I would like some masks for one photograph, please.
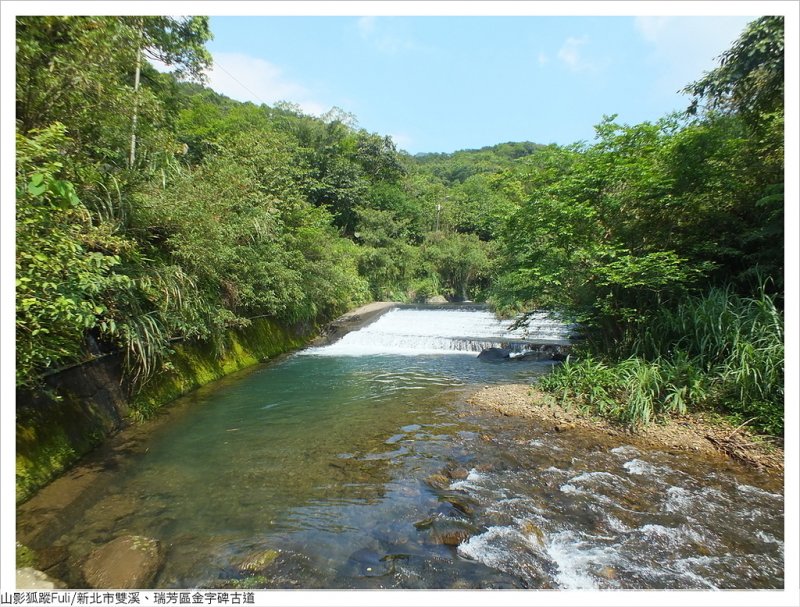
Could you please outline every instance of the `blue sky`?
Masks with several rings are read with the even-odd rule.
[[[593,126],[606,114],[619,114],[619,120],[630,124],[654,119],[687,106],[687,97],[676,92],[716,65],[715,57],[728,48],[754,16],[551,17],[547,16],[408,17],[213,16],[210,23],[215,39],[208,45],[216,61],[209,77],[211,87],[233,98],[271,104],[283,99],[297,104],[307,113],[318,115],[336,106],[355,115],[361,128],[392,136],[399,147],[410,152],[448,152],[509,141],[567,144],[594,138]]]

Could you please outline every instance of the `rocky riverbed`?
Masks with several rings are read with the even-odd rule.
[[[470,396],[467,401],[473,406],[505,416],[519,417],[535,420],[558,431],[581,428],[613,436],[624,436],[628,442],[650,448],[658,448],[676,451],[690,451],[722,455],[755,467],[783,474],[784,454],[782,447],[764,440],[752,434],[746,426],[733,426],[726,421],[707,413],[691,414],[673,418],[647,427],[634,430],[623,428],[606,420],[583,414],[576,405],[561,405],[553,395],[526,384],[507,384],[484,387]]]

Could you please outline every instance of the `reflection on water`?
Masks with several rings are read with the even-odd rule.
[[[126,532],[156,538],[168,549],[166,563],[155,583],[160,587],[407,588],[775,588],[783,586],[783,490],[769,479],[716,459],[649,451],[575,431],[556,433],[525,420],[479,416],[458,402],[466,386],[531,380],[549,370],[548,364],[524,362],[490,365],[462,355],[349,357],[294,356],[196,395],[166,423],[155,427],[138,450],[83,498],[81,511],[51,529],[47,542],[69,551],[62,573],[73,586],[83,585],[79,565],[94,548]]]

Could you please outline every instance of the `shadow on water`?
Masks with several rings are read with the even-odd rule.
[[[168,554],[155,585],[166,588],[218,587],[239,588],[775,588],[783,586],[783,500],[780,487],[756,473],[708,459],[638,449],[603,436],[577,431],[557,433],[522,420],[479,415],[462,403],[470,388],[491,383],[532,381],[550,369],[548,363],[518,362],[490,366],[463,354],[357,356],[295,355],[200,391],[178,403],[162,422],[136,429],[129,441],[54,484],[20,510],[17,529],[37,549],[60,555],[52,569],[75,588],[84,584],[80,566],[95,548],[124,533],[158,538]]]

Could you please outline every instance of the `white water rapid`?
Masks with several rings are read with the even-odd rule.
[[[327,356],[408,355],[433,354],[462,354],[475,356],[484,349],[492,347],[508,347],[516,351],[523,351],[527,344],[563,343],[570,338],[571,327],[542,313],[534,314],[526,326],[512,330],[513,320],[500,320],[493,314],[486,310],[471,308],[417,309],[393,309],[369,325],[357,331],[349,333],[340,340],[327,346],[305,350],[304,354]]]

